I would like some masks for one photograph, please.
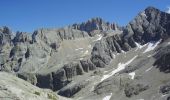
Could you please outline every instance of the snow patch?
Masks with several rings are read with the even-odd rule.
[[[104,97],[103,100],[110,100],[110,99],[112,95],[112,93],[110,93],[110,95]]]
[[[143,46],[136,42],[135,41],[136,46],[141,49]]]
[[[150,71],[153,67],[153,66],[149,68],[144,72],[146,72]]]
[[[81,60],[83,60],[83,58],[78,59]]]
[[[93,46],[89,45],[88,44],[88,48],[91,48]]]
[[[126,54],[127,53],[123,50],[121,50],[121,52]]]
[[[112,54],[114,60],[116,57],[116,55],[114,54]]]
[[[143,99],[136,99],[139,100],[145,100]]]
[[[135,75],[135,72],[132,72],[128,74],[131,76],[131,79],[134,79]]]
[[[137,56],[134,56],[133,58],[125,63],[119,63],[117,69],[114,70],[108,74],[104,75],[103,76],[101,80],[101,82],[106,79],[112,76],[118,72],[124,69],[125,69],[125,67],[131,63]]]
[[[96,36],[99,37],[95,40],[93,41],[98,41],[102,39],[103,36],[101,34]]]
[[[147,45],[148,44],[142,45],[138,44],[140,43],[135,42],[135,43],[137,47],[138,48],[134,51],[138,51],[136,50],[141,49]]]
[[[162,94],[161,97],[163,97],[167,96],[167,94]]]
[[[89,54],[88,53],[88,50],[86,50],[84,54],[85,55]]]
[[[145,11],[144,11],[140,14],[144,17],[147,18],[146,13],[145,15]]]
[[[152,55],[148,55],[147,57],[152,57]]]
[[[84,48],[78,48],[74,50],[78,51],[76,50],[82,50]]]
[[[161,41],[160,39],[158,42],[154,43],[152,42],[148,43],[148,45],[147,49],[142,53],[144,53],[154,50]]]

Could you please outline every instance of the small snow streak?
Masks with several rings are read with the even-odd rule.
[[[89,54],[88,53],[88,50],[86,50],[84,54],[85,55]]]
[[[104,97],[103,100],[110,100],[110,99],[112,95],[112,93],[110,93],[110,95]]]
[[[93,46],[89,45],[88,48],[91,48]]]
[[[99,37],[95,40],[93,41],[98,41],[102,39],[103,36],[101,34],[97,36]]]
[[[131,76],[131,79],[134,79],[135,75],[135,72],[132,72],[128,74]]]
[[[144,17],[147,18],[146,13],[145,15],[145,11],[144,11],[140,14]]]
[[[135,43],[137,47],[138,48],[134,51],[138,51],[136,50],[141,49],[147,45],[148,44],[142,45],[138,44],[140,43],[135,42]]]
[[[150,71],[153,67],[153,66],[149,68],[144,72],[146,72]]]
[[[78,48],[74,50],[78,51],[76,50],[82,50],[84,48]]]

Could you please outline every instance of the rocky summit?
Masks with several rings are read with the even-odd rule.
[[[68,100],[170,100],[170,14],[161,11],[153,7],[149,7],[142,11],[126,26],[122,27],[115,23],[111,23],[97,17],[82,23],[76,23],[62,28],[46,29],[44,28],[36,30],[31,34],[26,32],[19,32],[14,33],[6,26],[0,28],[0,100]]]

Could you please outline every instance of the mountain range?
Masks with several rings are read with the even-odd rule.
[[[24,32],[16,32],[15,34],[6,26],[0,27],[0,100],[56,100],[170,100],[170,14],[162,11],[154,7],[148,7],[143,11],[142,11],[131,21],[125,26],[119,26],[118,24],[105,21],[101,18],[97,17],[82,23],[77,23],[61,28],[48,29],[44,28],[36,30],[31,34]]]

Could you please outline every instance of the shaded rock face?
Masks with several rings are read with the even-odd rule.
[[[157,69],[158,67],[161,72],[169,73],[170,71],[170,62],[169,61],[170,57],[170,53],[168,53],[163,55],[153,64],[157,66]]]
[[[75,84],[71,86],[67,86],[62,89],[58,92],[59,95],[67,97],[71,97],[78,92],[83,88],[87,85],[85,84],[89,84],[87,82],[83,82],[81,83]]]
[[[63,67],[66,72],[66,74],[67,80],[73,79],[71,78],[77,75],[82,75],[83,74],[83,70],[81,66],[77,63],[72,63],[64,65],[64,67]]]
[[[160,87],[160,93],[161,93],[165,95],[166,94],[170,94],[170,82],[169,82],[165,84]]]
[[[41,88],[46,88],[53,89],[53,78],[51,72],[50,74],[44,75],[39,75],[35,76],[37,77],[37,84],[36,85]]]
[[[81,60],[80,62],[84,71],[87,72],[89,72],[91,70],[95,70],[96,68],[96,66],[90,61],[92,60]]]
[[[112,35],[114,36],[107,37],[103,39],[94,45],[91,55],[92,55],[91,57],[91,61],[98,67],[105,67],[105,65],[108,65],[113,57],[115,55],[113,54],[120,53],[123,51],[128,51],[132,48],[137,46],[136,45],[134,41],[128,42],[127,40],[127,42],[119,35]],[[131,44],[128,43],[133,43]],[[135,45],[132,45],[133,44]]]
[[[37,74],[36,77],[36,85],[41,88],[47,88],[51,89],[55,91],[59,90],[65,86],[73,80],[71,79],[75,77],[75,76],[84,74],[85,71],[86,73],[86,69],[91,70],[93,70],[97,68],[88,60],[83,60],[85,61],[81,61],[81,63],[72,63],[66,64],[60,69],[56,71],[54,71],[48,74]],[[30,76],[24,76],[20,74],[19,73],[19,77],[25,80],[28,80]],[[84,66],[84,68],[81,67]],[[86,65],[88,66],[85,66]]]
[[[17,76],[22,79],[25,80],[30,83],[34,85],[38,84],[37,83],[37,78],[35,74],[27,73],[18,73]]]
[[[52,74],[53,80],[53,90],[55,90],[55,91],[60,89],[65,86],[69,83],[71,82],[68,80],[67,81],[66,73],[64,69],[60,69],[62,70],[58,70],[57,72],[53,72]]]
[[[156,59],[155,63],[153,65],[157,67],[157,69],[158,67],[161,72],[169,73],[170,71],[170,61],[169,63],[170,55],[170,46],[165,47],[161,48],[160,48],[159,52],[154,56]]]

